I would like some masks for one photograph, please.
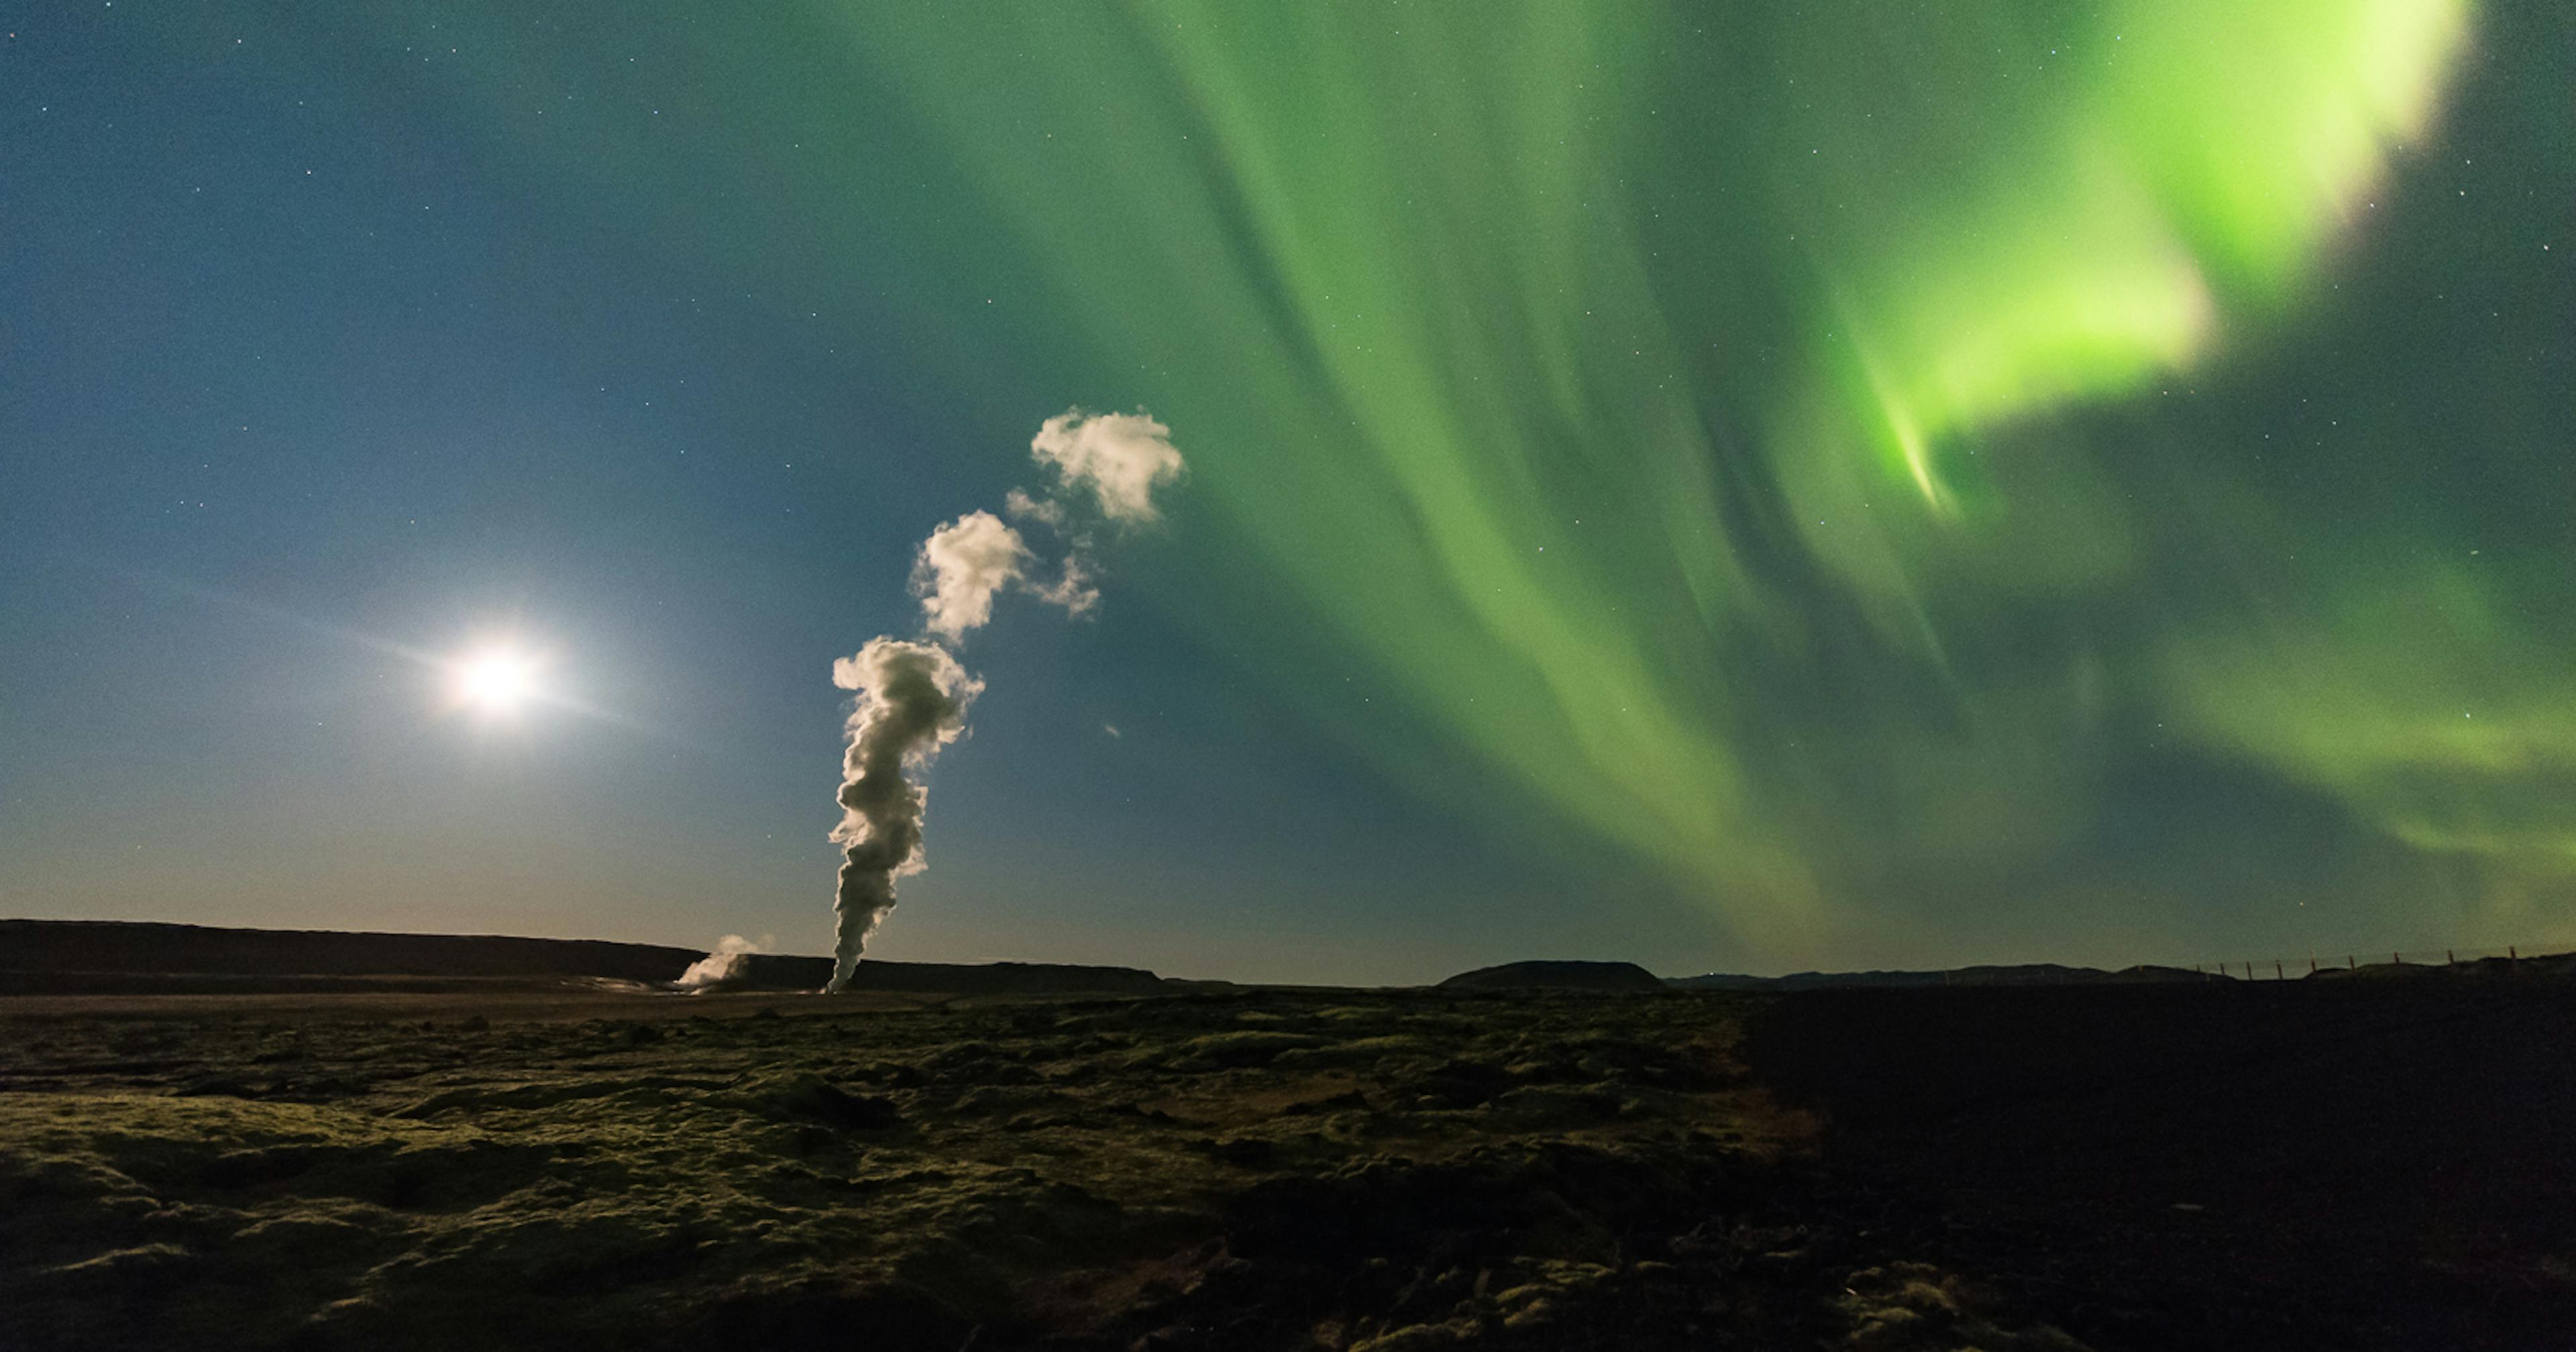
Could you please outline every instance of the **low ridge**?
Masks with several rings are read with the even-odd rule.
[[[1634,963],[1560,960],[1538,960],[1508,963],[1457,974],[1439,983],[1439,989],[1559,989],[1616,992],[1665,992],[1669,987],[1659,978]]]
[[[438,982],[503,979],[599,979],[666,985],[705,955],[700,949],[606,941],[497,936],[252,929],[151,922],[0,919],[0,994],[193,993],[435,989]],[[862,962],[852,986],[858,990],[961,994],[1156,993],[1163,987],[1157,974],[1136,968],[1030,963],[952,964],[870,961]],[[728,990],[817,990],[830,978],[829,958],[755,953]]]

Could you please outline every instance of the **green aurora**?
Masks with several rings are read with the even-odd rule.
[[[2282,907],[2328,896],[2457,936],[2563,930],[2576,842],[2576,608],[2569,606],[2567,148],[2564,13],[2440,0],[2110,0],[2104,3],[1052,4],[808,3],[743,15],[656,14],[636,49],[694,91],[647,122],[610,96],[621,32],[495,12],[522,40],[440,78],[498,156],[604,201],[613,238],[680,257],[835,333],[850,360],[924,370],[922,406],[1005,429],[1066,401],[1147,408],[1174,428],[1194,471],[1173,532],[1141,553],[1129,581],[1383,774],[1542,856],[1617,855],[1724,923],[1753,960],[1822,960],[1857,934],[1927,932],[1967,897],[2086,924],[2171,903]],[[2520,167],[2531,202],[2463,222],[2477,154]],[[2467,150],[2440,138],[2470,114],[2529,141]],[[418,23],[385,15],[366,41],[413,42]],[[2522,61],[2520,83],[2476,80],[2502,53]]]

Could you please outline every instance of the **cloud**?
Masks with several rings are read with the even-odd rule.
[[[1153,489],[1179,480],[1184,470],[1183,458],[1170,441],[1170,429],[1145,413],[1089,415],[1076,408],[1046,420],[1031,444],[1033,457],[1056,471],[1068,492],[1089,493],[1103,516],[1120,525],[1139,525],[1159,519],[1152,498]]]
[[[1051,499],[1042,500],[1033,497],[1023,489],[1013,487],[1005,496],[1005,512],[1013,518],[1033,520],[1060,531],[1064,528],[1068,512],[1062,502]]]
[[[1101,596],[1093,567],[1084,554],[1075,551],[1065,559],[1059,579],[1051,584],[1030,580],[1025,585],[1029,592],[1044,602],[1064,608],[1069,616],[1081,616],[1093,610]]]
[[[1023,577],[1033,558],[1018,531],[987,511],[975,511],[936,529],[919,549],[911,586],[922,599],[928,630],[953,642],[990,621],[993,595]]]

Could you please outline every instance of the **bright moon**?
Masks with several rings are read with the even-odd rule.
[[[488,712],[498,713],[512,711],[525,703],[536,693],[534,665],[525,655],[505,650],[495,650],[476,655],[457,667],[457,689],[463,700]]]

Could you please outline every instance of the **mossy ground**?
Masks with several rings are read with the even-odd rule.
[[[2069,1347],[2045,1326],[1997,1320],[1957,1274],[1816,1240],[1792,1198],[1814,1125],[1752,1085],[1737,1057],[1743,998],[1256,992],[1137,1000],[930,1007],[808,999],[643,1000],[593,996],[500,1019],[376,1001],[66,1008],[0,1021],[0,1297],[21,1346],[649,1346],[855,1336],[875,1347],[1503,1348],[1700,1346],[1729,1337],[1871,1347]]]
[[[1734,995],[1192,989],[1158,998],[994,1003],[922,995],[674,997],[513,981],[435,992],[0,998],[0,1347],[629,1348],[818,1344],[896,1349],[1821,1348],[1876,1352],[1928,1349],[2523,1349],[2566,1346],[2576,1309],[2576,982],[2511,980]]]

